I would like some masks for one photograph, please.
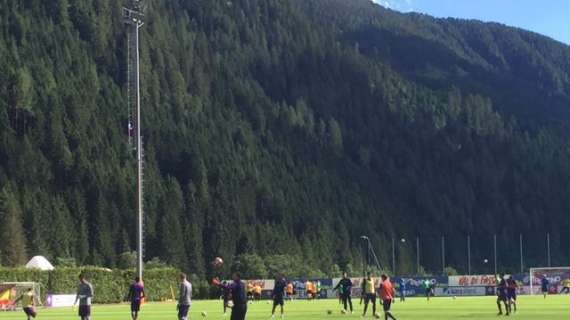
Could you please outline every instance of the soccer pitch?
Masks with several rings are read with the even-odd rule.
[[[424,299],[417,298],[409,299],[403,303],[397,302],[393,308],[394,315],[399,319],[437,320],[454,319],[497,319],[495,297],[478,297],[476,298],[435,298],[428,302]],[[337,300],[320,300],[312,302],[301,300],[286,303],[286,320],[328,319],[360,319],[362,308],[359,304],[359,299],[354,300],[355,313],[344,315],[340,313],[340,307]],[[541,297],[530,297],[524,296],[519,298],[519,310],[515,317],[519,319],[536,319],[553,320],[570,318],[570,297],[562,296],[550,296],[545,300]],[[176,319],[175,303],[152,303],[144,306],[139,319],[144,320],[153,320]],[[94,305],[93,310],[92,320],[117,320],[130,319],[128,305]],[[222,312],[222,303],[218,301],[194,301],[191,313],[191,319],[202,319],[202,311],[208,312],[206,319],[224,319]],[[68,308],[40,309],[37,319],[54,320],[65,320],[78,319],[75,312]],[[270,319],[271,305],[265,301],[251,304],[246,319],[257,320],[265,320]],[[25,315],[21,312],[0,312],[0,320],[6,320],[25,319]],[[326,310],[332,310],[332,314],[328,315]]]

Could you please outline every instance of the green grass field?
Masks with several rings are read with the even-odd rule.
[[[497,319],[495,301],[494,297],[480,297],[476,298],[459,298],[455,300],[448,298],[436,298],[429,302],[421,298],[409,299],[404,303],[396,303],[393,308],[394,315],[399,319],[443,320],[450,319]],[[521,319],[561,320],[570,318],[570,297],[562,296],[551,296],[545,300],[541,297],[519,297],[519,310],[515,317]],[[286,319],[296,320],[319,319],[360,319],[361,306],[355,301],[355,314],[342,315],[337,300],[320,300],[315,302],[295,301],[286,304]],[[129,305],[95,305],[93,309],[92,320],[129,320]],[[170,303],[145,304],[139,320],[153,320],[176,319],[175,305]],[[223,319],[220,301],[194,301],[191,313],[191,319],[202,319],[201,312],[206,310],[208,319]],[[53,309],[39,309],[38,319],[55,320],[65,320],[78,319],[70,308],[55,308]],[[269,320],[271,305],[264,301],[250,305],[246,319],[255,320]],[[23,312],[0,312],[0,320],[26,319]],[[333,310],[333,315],[327,315],[327,310]]]

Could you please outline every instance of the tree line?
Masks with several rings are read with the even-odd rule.
[[[227,268],[238,267],[237,262],[264,259],[266,274],[279,266],[279,257],[307,268],[290,271],[330,275],[345,269],[359,268],[361,257],[359,237],[367,234],[379,250],[379,259],[389,266],[391,239],[400,235],[417,236],[498,234],[509,240],[520,233],[550,232],[561,263],[570,258],[563,248],[568,226],[570,155],[567,106],[570,101],[570,48],[544,37],[498,25],[399,14],[363,1],[318,0],[302,1],[254,0],[149,1],[141,36],[142,122],[145,150],[145,259],[162,261],[199,276],[209,275],[209,262],[216,256],[225,257]],[[126,40],[121,15],[122,1],[100,0],[0,1],[0,233],[2,265],[19,265],[32,255],[41,254],[53,259],[73,259],[77,265],[120,266],[135,246],[135,157],[127,139],[126,76]],[[425,250],[424,267],[429,273],[439,269],[438,248]],[[404,273],[415,269],[413,251],[403,251],[399,263]],[[449,265],[459,265],[464,258],[459,243],[453,244]],[[504,241],[506,251],[516,253],[517,242]],[[505,262],[504,269],[517,268]]]

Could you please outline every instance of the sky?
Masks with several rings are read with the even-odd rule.
[[[536,32],[547,36],[570,45],[570,0],[373,0],[373,1],[391,9],[406,12],[414,11],[438,17],[453,17],[498,22]]]

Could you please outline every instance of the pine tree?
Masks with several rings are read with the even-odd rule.
[[[184,241],[188,258],[188,267],[192,274],[203,275],[205,263],[204,263],[202,239],[202,233],[203,219],[200,217],[204,214],[201,210],[197,197],[197,189],[191,181],[186,189],[185,196],[186,200],[184,218],[182,221],[184,221]]]
[[[0,251],[2,258],[1,264],[9,266],[20,266],[25,263],[27,258],[26,249],[26,242],[25,233],[22,224],[22,213],[20,207],[16,198],[9,187],[4,187],[0,192],[0,242],[2,245]]]
[[[168,262],[177,267],[183,267],[187,266],[187,259],[185,251],[185,246],[183,232],[183,227],[181,223],[181,217],[183,213],[184,206],[181,189],[177,181],[171,177],[167,177],[165,192],[162,199],[160,225],[160,253],[163,260]]]

